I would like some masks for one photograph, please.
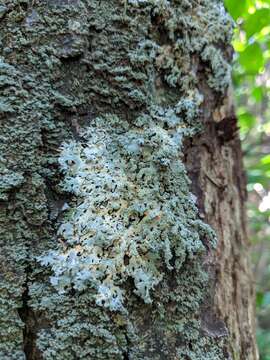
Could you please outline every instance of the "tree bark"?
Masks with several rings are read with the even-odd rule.
[[[258,360],[254,331],[253,289],[248,252],[244,206],[246,195],[241,151],[230,91],[230,74],[232,23],[220,0],[5,0],[0,7],[1,50],[0,59],[1,182],[0,187],[1,203],[0,358],[4,360],[100,359],[159,360],[163,359]]]

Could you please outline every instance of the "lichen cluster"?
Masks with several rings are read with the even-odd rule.
[[[124,292],[121,286],[130,277],[134,282],[134,292],[147,303],[152,303],[150,292],[163,278],[163,268],[170,270],[180,270],[185,260],[190,259],[206,250],[201,239],[208,234],[211,243],[215,240],[210,228],[197,218],[195,199],[189,192],[187,178],[183,164],[180,159],[181,150],[184,137],[191,135],[182,118],[172,108],[156,107],[149,112],[135,119],[132,125],[116,116],[108,115],[104,118],[97,118],[86,130],[83,143],[70,142],[63,145],[59,161],[65,178],[61,185],[64,190],[72,193],[78,198],[68,210],[67,221],[61,224],[58,233],[64,244],[58,251],[53,251],[41,258],[41,262],[52,267],[54,274],[51,278],[52,284],[60,291],[68,291],[72,285],[75,290],[82,290],[92,285],[97,291],[96,302],[113,310],[121,310],[124,306]],[[191,101],[193,107],[199,106]]]
[[[0,299],[2,304],[0,357],[4,360],[24,359],[26,351],[38,354],[46,360],[83,359],[200,359],[215,360],[224,358],[224,342],[201,334],[200,307],[207,293],[208,279],[203,264],[207,251],[215,246],[215,233],[199,218],[195,198],[190,191],[182,153],[184,141],[197,135],[203,128],[201,109],[204,105],[204,90],[223,97],[230,82],[230,69],[223,46],[230,40],[232,25],[220,1],[200,0],[185,1],[53,0],[6,0],[0,8],[1,50],[0,74],[4,90],[0,97],[1,133],[1,203],[1,243],[4,280],[0,283]]]

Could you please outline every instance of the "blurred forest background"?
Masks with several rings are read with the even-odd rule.
[[[255,282],[257,294],[256,298],[257,314],[257,337],[261,360],[270,360],[270,228],[269,224],[270,216],[270,0],[225,0],[225,5],[237,24],[233,44],[236,53],[234,61],[233,74],[237,113],[238,117],[246,170],[247,174],[248,206],[248,217],[249,235],[251,240]]]

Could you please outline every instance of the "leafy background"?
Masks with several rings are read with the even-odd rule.
[[[270,360],[270,228],[269,224],[270,214],[270,83],[270,0],[225,0],[225,5],[236,23],[235,34],[233,45],[235,52],[233,74],[236,102],[236,106],[247,174],[248,206],[248,220],[250,237],[252,248],[253,263],[257,294],[256,298],[257,314],[257,337],[261,360]]]

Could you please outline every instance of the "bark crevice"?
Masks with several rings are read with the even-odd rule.
[[[29,305],[30,296],[29,295],[29,277],[32,271],[30,265],[25,269],[26,273],[26,280],[23,286],[22,301],[21,299],[22,304],[21,308],[18,309],[18,313],[20,318],[24,324],[23,333],[23,349],[25,356],[25,360],[39,360],[35,357],[36,351],[37,327],[36,320],[36,315]]]

